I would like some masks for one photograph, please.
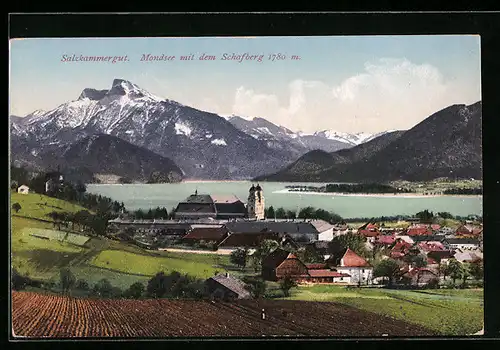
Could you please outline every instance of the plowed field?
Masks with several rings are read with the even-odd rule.
[[[335,303],[282,300],[244,300],[231,303],[203,301],[175,300],[125,300],[81,299],[63,296],[46,295],[29,292],[12,292],[12,328],[14,337],[54,337],[58,338],[79,337],[228,337],[281,336],[327,336],[350,337],[381,336],[385,334],[392,336],[433,336],[434,332],[418,326]],[[261,316],[261,309],[265,309],[265,320]]]

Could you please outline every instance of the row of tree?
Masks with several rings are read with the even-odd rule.
[[[343,220],[341,216],[335,213],[331,212],[321,209],[310,206],[301,209],[297,212],[292,210],[287,210],[281,207],[276,209],[272,206],[265,208],[265,217],[269,219],[319,219],[324,220],[328,222],[340,222]]]
[[[447,189],[443,191],[444,194],[451,195],[482,195],[483,193],[483,189],[481,188],[454,188],[452,189]]]
[[[325,188],[325,192],[344,193],[410,193],[415,191],[405,188],[398,188],[390,186],[391,185],[372,183],[367,183],[365,184],[327,184]]]
[[[61,231],[61,227],[68,229],[71,227],[72,231],[76,230],[89,232],[95,235],[105,235],[109,218],[106,214],[100,213],[94,215],[84,209],[75,213],[53,211],[46,215],[53,220],[53,225]]]

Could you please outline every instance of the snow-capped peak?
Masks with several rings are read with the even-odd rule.
[[[353,134],[349,133],[336,131],[332,130],[325,130],[314,133],[314,136],[324,137],[331,140],[336,140],[342,142],[349,143],[353,145],[358,145],[365,142],[368,139],[374,135],[370,133],[361,132]]]
[[[25,117],[36,117],[42,115],[46,113],[47,112],[41,109],[38,109],[26,115]]]

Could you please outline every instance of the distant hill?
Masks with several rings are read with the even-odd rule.
[[[319,150],[315,150],[307,153],[281,171],[270,175],[259,177],[255,179],[261,181],[265,180],[270,181],[324,181],[325,173],[338,171],[357,161],[361,161],[368,158],[405,133],[405,131],[396,131],[384,134],[370,141],[351,148],[341,150],[331,153]]]
[[[145,182],[152,180],[150,175],[154,174],[154,182],[176,182],[181,180],[183,176],[182,170],[171,160],[144,148],[139,147],[121,139],[110,135],[99,134],[87,137],[73,144],[40,155],[42,166],[48,168],[54,168],[58,167],[71,178],[78,178],[83,181],[88,180],[96,174],[106,174],[115,175],[132,181]]]
[[[256,180],[282,181],[361,182],[381,182],[397,180],[423,181],[441,177],[482,179],[481,116],[481,101],[469,106],[463,105],[453,105],[435,113],[408,131],[398,131],[387,133],[361,145],[348,149],[340,150],[330,154],[326,153],[310,152],[277,173],[257,178]]]

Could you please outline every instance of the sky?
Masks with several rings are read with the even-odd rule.
[[[310,133],[322,130],[332,130],[351,133],[409,129],[437,111],[453,104],[473,104],[481,99],[480,36],[365,36],[275,37],[147,38],[110,38],[18,39],[10,41],[10,115],[24,116],[38,109],[49,111],[68,101],[76,100],[84,88],[109,89],[115,78],[125,79],[160,97],[224,116],[237,115],[246,118],[261,117],[295,131]],[[65,61],[64,56],[127,56],[127,60],[113,62]],[[141,61],[142,56],[149,54],[156,56],[176,56],[172,61]],[[261,61],[241,59],[244,54],[263,57]],[[215,56],[216,60],[198,60],[201,54]],[[194,60],[180,60],[181,56],[192,55]],[[235,60],[222,60],[224,55],[235,56]]]

